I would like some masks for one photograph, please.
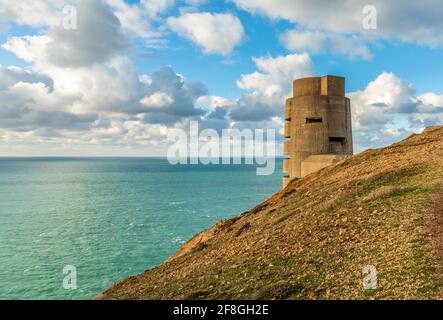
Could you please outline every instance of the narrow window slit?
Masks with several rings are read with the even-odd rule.
[[[346,139],[347,138],[341,137],[329,137],[329,140],[330,142],[334,142],[345,143]]]
[[[322,118],[306,118],[306,123],[322,123]]]

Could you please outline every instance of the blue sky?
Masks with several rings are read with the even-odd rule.
[[[281,132],[283,103],[289,93],[292,79],[303,76],[332,74],[346,77],[348,96],[352,99],[354,132],[357,151],[388,144],[443,120],[443,24],[442,20],[443,6],[437,1],[428,0],[419,5],[414,1],[373,1],[377,23],[374,29],[363,28],[365,1],[356,0],[350,6],[336,0],[323,3],[299,0],[240,0],[220,1],[184,0],[89,0],[55,0],[40,2],[24,0],[17,4],[4,0],[0,0],[0,155],[164,155],[167,148],[166,135],[170,128],[186,128],[190,120],[202,121],[203,126],[221,129],[229,127],[250,128],[274,128]],[[77,28],[68,31],[61,25],[67,16],[62,10],[69,4],[75,9]]]

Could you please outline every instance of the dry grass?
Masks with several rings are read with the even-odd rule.
[[[373,191],[367,196],[363,198],[362,198],[360,202],[368,202],[389,197],[392,196],[397,195],[404,192],[408,192],[413,190],[414,189],[409,187],[391,186],[381,186],[381,187]]]
[[[220,223],[190,240],[176,255],[160,266],[135,277],[129,278],[113,286],[104,293],[104,298],[125,299],[309,299],[434,299],[440,297],[441,272],[430,245],[437,233],[429,231],[442,220],[427,219],[426,209],[443,183],[443,128],[408,138],[402,142],[380,150],[370,150],[350,158],[334,166],[293,182],[284,190],[240,217]],[[362,266],[373,264],[378,270],[378,290],[367,291],[362,289]]]

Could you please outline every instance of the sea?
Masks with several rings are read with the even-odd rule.
[[[256,165],[171,165],[166,159],[158,158],[0,158],[0,299],[87,299],[95,296],[117,281],[131,275],[135,275],[160,264],[172,254],[193,235],[211,226],[219,220],[228,219],[252,208],[281,188],[281,161],[277,160],[275,174],[262,176],[256,174]]]

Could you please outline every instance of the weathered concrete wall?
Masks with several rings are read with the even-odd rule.
[[[350,101],[345,95],[345,79],[341,77],[331,76],[315,77],[294,80],[293,97],[286,100],[285,109],[285,137],[289,139],[284,143],[284,154],[289,158],[284,161],[283,171],[288,175],[284,179],[283,183],[284,187],[291,179],[303,177],[310,169],[302,170],[302,162],[307,158],[313,155],[331,154],[348,155],[353,154]],[[309,163],[308,168],[314,168],[318,165]],[[323,165],[320,160],[318,167]]]
[[[336,163],[346,158],[349,155],[332,154],[328,155],[311,155],[301,162],[301,176],[305,176],[322,169],[326,167]]]

